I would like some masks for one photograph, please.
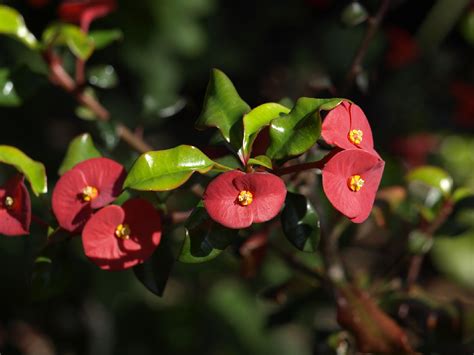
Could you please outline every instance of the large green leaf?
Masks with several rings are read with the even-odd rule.
[[[205,154],[195,147],[187,145],[182,145],[171,149],[148,152],[140,156],[133,165],[124,183],[124,187],[139,190],[167,191],[178,187],[187,181],[195,171],[203,174],[208,172],[214,168],[220,170],[232,170],[209,159]]]
[[[95,49],[102,49],[108,46],[114,42],[122,39],[123,35],[122,30],[113,29],[111,30],[98,30],[89,32],[89,38],[93,41]]]
[[[288,192],[286,197],[285,206],[282,212],[281,217],[283,231],[288,240],[297,248],[302,251],[309,252],[314,252],[318,245],[320,237],[320,222],[318,214],[308,199],[304,195]]]
[[[86,60],[90,57],[94,50],[94,41],[88,37],[79,27],[71,24],[56,23],[46,28],[42,35],[44,44],[48,46],[51,45],[66,45],[75,56],[83,60]]]
[[[186,223],[185,230],[185,237],[181,251],[178,260],[185,263],[199,263],[208,261],[215,258],[225,250],[237,236],[238,230],[228,229],[216,223],[211,220],[201,202],[193,212]]]
[[[241,99],[229,78],[221,71],[217,69],[212,69],[211,76],[206,92],[203,109],[196,123],[196,128],[200,129],[204,129],[208,127],[214,127],[218,128],[225,139],[228,142],[238,151],[242,142],[242,135],[243,127],[242,120],[244,115],[251,110],[246,102]]]
[[[64,159],[58,171],[59,175],[63,174],[69,170],[77,164],[85,160],[102,156],[100,152],[95,147],[91,137],[88,133],[84,133],[74,138],[70,143]]]
[[[14,9],[4,5],[0,5],[0,34],[5,34],[13,37],[23,43],[30,48],[35,49],[38,47],[38,43],[36,39],[33,34],[29,31],[24,22],[24,20],[20,13],[19,13]]]
[[[175,257],[170,246],[166,240],[162,240],[152,256],[143,263],[136,265],[133,269],[136,277],[149,291],[161,297],[163,295],[167,282],[175,261]]]
[[[14,83],[10,77],[10,71],[5,68],[0,68],[0,106],[17,106],[21,105],[21,100],[16,91]]]
[[[47,179],[44,165],[41,163],[33,160],[18,149],[14,147],[5,145],[0,145],[0,162],[3,163],[14,166],[19,171],[25,175],[26,179],[30,182],[32,190],[37,195],[47,192]]]
[[[453,181],[451,177],[447,172],[440,168],[435,166],[422,166],[412,170],[407,174],[406,179],[409,183],[422,183],[433,188],[437,189],[443,193],[443,195],[448,196],[451,192],[453,184]]]
[[[319,99],[303,97],[297,100],[296,104],[290,112],[273,120],[270,125],[270,144],[266,155],[273,159],[281,159],[301,154],[315,144],[321,133],[321,123],[320,110],[329,110],[337,106],[343,99]]]
[[[258,134],[262,128],[270,124],[272,120],[278,117],[283,113],[286,114],[290,112],[290,109],[278,103],[265,103],[253,109],[243,117],[244,132],[243,137],[243,145],[242,147],[244,155],[246,158],[250,157],[252,146]]]

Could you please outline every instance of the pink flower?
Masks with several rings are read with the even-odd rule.
[[[0,189],[0,234],[11,236],[16,236],[29,234],[29,229],[31,218],[31,206],[29,194],[25,185],[24,184],[24,175],[18,174],[8,180]]]
[[[377,190],[381,180],[385,163],[377,156],[368,152],[358,149],[351,149],[338,152],[327,162],[322,170],[322,175],[323,189],[331,204],[340,212],[356,223],[361,223],[367,219],[370,214],[375,198]]]
[[[136,198],[127,201],[121,206],[112,205],[105,207],[92,216],[85,226],[82,235],[83,246],[85,254],[91,261],[104,270],[123,270],[144,262],[151,256],[161,240],[161,216],[147,200]]]
[[[229,228],[237,229],[249,227],[253,223],[261,223],[269,220],[275,217],[279,212],[284,202],[286,195],[286,188],[284,182],[278,177],[269,173],[261,172],[251,173],[247,174],[243,172],[235,170],[221,174],[208,185],[203,197],[204,206],[212,219],[217,222]]]
[[[328,113],[322,124],[322,137],[328,144],[336,146],[343,149],[352,149],[357,148],[375,153],[373,146],[373,140],[371,128],[364,113],[358,105],[344,101]]]
[[[97,18],[106,16],[116,8],[116,0],[64,0],[60,5],[58,10],[61,20],[68,22],[79,24],[81,28],[84,32],[88,32],[91,23]]]
[[[98,209],[112,202],[121,192],[126,173],[125,169],[121,165],[110,159],[106,158],[94,158],[79,163],[61,177],[55,186],[52,197],[52,208],[60,226],[66,230],[73,232],[79,232],[90,217],[95,209]]]

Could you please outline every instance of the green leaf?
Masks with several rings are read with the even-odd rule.
[[[436,237],[434,243],[431,253],[432,259],[437,268],[448,276],[469,287],[474,288],[474,257],[474,230],[470,230],[461,236],[453,237]]]
[[[108,46],[114,42],[122,39],[123,35],[122,31],[117,29],[111,30],[101,30],[91,31],[88,36],[94,44],[95,49],[102,49]]]
[[[30,183],[35,196],[47,192],[47,179],[44,165],[41,163],[33,160],[18,149],[14,147],[5,145],[0,145],[0,162],[3,163],[14,166],[19,171],[24,174],[26,178]]]
[[[162,240],[157,248],[150,258],[145,261],[144,263],[136,265],[133,269],[135,275],[140,282],[150,291],[156,295],[162,297],[170,274],[172,270],[175,260],[171,247],[165,240]]]
[[[22,101],[18,95],[14,83],[10,77],[10,71],[5,68],[0,68],[0,106],[17,106],[21,105]]]
[[[271,159],[264,155],[261,155],[254,158],[250,158],[248,161],[248,164],[255,165],[259,165],[265,167],[269,169],[273,169],[272,163]]]
[[[38,43],[36,39],[33,34],[29,31],[24,22],[24,20],[20,13],[19,13],[14,9],[4,5],[0,5],[0,34],[4,34],[9,35],[15,38],[27,46],[32,49],[36,49],[38,47]]]
[[[474,196],[474,190],[468,187],[459,187],[453,192],[452,197],[453,202],[456,203],[466,198],[468,198]]]
[[[341,14],[341,20],[345,26],[355,26],[364,22],[368,17],[368,13],[366,9],[358,2],[354,1],[345,7]]]
[[[140,156],[133,165],[124,183],[124,187],[139,190],[166,191],[177,188],[188,180],[195,171],[203,174],[208,172],[214,168],[221,170],[232,170],[209,159],[205,154],[195,147],[187,145],[182,145],[171,149],[148,152]]]
[[[108,89],[117,86],[118,82],[118,77],[113,66],[109,65],[98,65],[100,66],[95,66],[88,69],[88,79],[89,83],[97,87],[104,89]]]
[[[46,46],[55,45],[66,45],[75,56],[83,60],[87,60],[92,54],[94,50],[94,42],[77,26],[70,24],[57,23],[47,27],[43,33],[43,41]]]
[[[270,125],[270,144],[266,155],[273,159],[281,159],[301,154],[315,144],[321,133],[321,123],[320,110],[329,110],[337,106],[343,99],[319,99],[303,97],[297,100],[296,104],[290,112],[273,120]]]
[[[408,248],[411,254],[418,254],[420,255],[428,253],[431,249],[433,244],[433,240],[432,236],[428,235],[420,230],[417,229],[410,232],[408,238]]]
[[[407,174],[406,179],[409,183],[415,182],[422,183],[429,186],[437,189],[442,192],[445,197],[449,196],[451,192],[453,184],[452,178],[447,172],[442,169],[438,167],[432,166],[423,166],[413,169]]]
[[[279,117],[281,113],[287,114],[291,111],[286,107],[277,103],[265,103],[253,109],[243,117],[244,132],[243,137],[243,145],[242,147],[245,157],[250,157],[252,146],[258,134],[264,126],[268,126],[273,119]]]
[[[58,171],[59,175],[63,175],[67,171],[69,170],[77,164],[85,160],[102,156],[100,152],[95,147],[91,137],[87,132],[78,136],[73,139],[69,145],[64,159]]]
[[[288,192],[286,197],[285,206],[282,212],[281,217],[283,231],[288,240],[297,248],[302,251],[309,252],[315,252],[318,245],[320,237],[320,222],[318,214],[308,199],[304,195]]]
[[[243,128],[242,121],[244,114],[250,111],[248,104],[241,99],[229,78],[221,71],[217,69],[212,69],[211,76],[206,92],[203,109],[196,123],[196,128],[200,129],[204,129],[208,127],[215,127],[219,129],[223,137],[238,151],[242,142],[242,134]]]
[[[237,236],[238,230],[228,229],[216,223],[211,220],[201,202],[193,212],[186,223],[185,230],[185,237],[181,251],[178,260],[184,263],[199,263],[208,261],[215,258],[225,250]]]

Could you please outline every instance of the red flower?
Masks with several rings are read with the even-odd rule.
[[[389,46],[385,59],[386,66],[392,69],[397,69],[405,66],[417,60],[420,53],[418,45],[411,34],[403,28],[393,27],[387,31]]]
[[[23,183],[24,179],[23,175],[17,174],[8,180],[0,189],[0,234],[11,236],[15,236],[29,234],[29,229],[31,218],[31,206],[29,194],[26,187]]]
[[[429,154],[434,152],[439,145],[440,139],[435,135],[427,133],[419,133],[411,136],[404,137],[400,137],[394,140],[391,145],[392,149],[397,155],[401,157],[408,166],[410,168],[426,164]]]
[[[343,214],[356,223],[360,223],[366,220],[370,214],[378,187],[380,183],[385,163],[377,156],[368,152],[356,149],[340,151],[336,154],[327,162],[322,170],[322,179],[324,191],[332,205]]]
[[[136,198],[127,201],[121,206],[112,205],[105,207],[92,216],[85,226],[82,235],[83,246],[85,254],[89,259],[102,269],[107,270],[121,270],[129,268],[143,262],[150,257],[160,242],[161,238],[161,220],[159,212],[146,200]]]
[[[359,148],[376,154],[373,147],[373,140],[371,128],[364,113],[358,105],[344,101],[328,113],[322,124],[322,137],[327,143],[343,149],[350,149]]]
[[[52,199],[52,208],[60,226],[66,230],[73,232],[79,232],[90,217],[94,209],[98,209],[112,202],[121,193],[122,185],[126,175],[125,169],[119,164],[114,161],[107,158],[94,158],[79,163],[61,177],[57,183],[53,192]]]
[[[97,18],[106,16],[116,8],[116,0],[65,0],[60,4],[58,12],[59,12],[59,17],[64,21],[79,24],[81,28],[84,32],[88,32],[91,23]]]
[[[203,197],[204,206],[212,219],[221,224],[229,228],[237,229],[249,227],[253,223],[260,223],[270,220],[278,214],[284,202],[286,195],[286,188],[284,182],[278,177],[268,173],[260,172],[247,174],[243,172],[235,170],[221,174],[208,185]]]
[[[50,0],[29,0],[27,1],[29,5],[36,8],[40,8],[45,6],[49,4],[50,2]]]
[[[454,118],[457,124],[463,127],[470,128],[474,127],[474,85],[466,82],[456,81],[451,84],[450,91],[456,102]]]

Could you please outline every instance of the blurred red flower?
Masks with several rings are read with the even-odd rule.
[[[29,5],[36,8],[40,8],[45,6],[49,4],[50,2],[50,0],[29,0],[27,1]]]
[[[62,21],[78,24],[84,32],[88,32],[91,23],[98,18],[104,17],[116,9],[116,0],[64,0],[60,5],[58,10],[59,16]]]
[[[403,28],[393,27],[386,31],[388,37],[389,45],[385,58],[386,66],[392,69],[397,69],[405,66],[417,60],[420,53],[418,45],[411,34]]]
[[[322,136],[326,143],[336,146],[343,149],[350,149],[359,148],[376,154],[373,147],[373,140],[371,128],[363,111],[358,105],[343,101],[342,103],[330,111],[325,118],[322,124]]]
[[[247,174],[243,172],[235,170],[221,174],[208,185],[203,197],[204,206],[212,219],[221,224],[229,228],[237,229],[249,227],[253,223],[260,223],[270,220],[278,214],[284,202],[286,195],[286,188],[284,182],[278,177],[272,174],[263,172],[251,173]]]
[[[428,155],[436,149],[440,141],[438,137],[432,134],[426,133],[421,133],[405,137],[401,137],[394,140],[392,144],[392,150],[404,160],[410,169],[411,168],[426,164]]]
[[[375,199],[376,193],[382,177],[385,163],[377,156],[371,153],[357,149],[338,151],[325,165],[322,170],[322,177],[323,189],[331,204],[339,211],[350,219],[355,223],[361,223],[367,219],[370,214]]]
[[[29,234],[29,228],[31,220],[31,205],[29,193],[24,183],[24,176],[19,173],[8,180],[0,189],[0,233],[9,236],[16,236]]]
[[[151,256],[160,242],[162,230],[161,225],[161,218],[159,212],[146,200],[136,198],[127,201],[121,206],[113,205],[104,207],[91,217],[86,224],[82,233],[82,241],[85,254],[91,261],[104,270],[121,270],[129,268],[143,262]]]
[[[52,205],[53,211],[61,227],[71,232],[79,232],[92,214],[93,210],[98,209],[112,202],[121,193],[123,182],[126,176],[126,172],[123,166],[112,160],[107,158],[94,158],[79,163],[61,177],[58,181],[54,189],[52,197]]]
[[[456,101],[455,113],[454,118],[457,124],[463,127],[470,128],[474,127],[474,85],[464,82],[460,81],[456,81],[451,84],[450,90],[452,95]]]

